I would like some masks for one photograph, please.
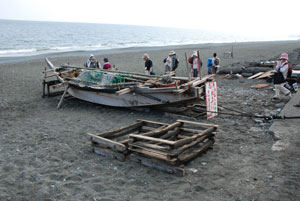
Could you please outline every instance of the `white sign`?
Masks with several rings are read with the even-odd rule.
[[[206,101],[207,119],[210,119],[216,116],[217,116],[218,112],[217,95],[217,84],[215,80],[213,81],[208,81],[205,83]]]

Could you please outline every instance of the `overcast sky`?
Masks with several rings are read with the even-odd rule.
[[[300,0],[223,0],[141,0],[40,0],[0,0],[0,19],[9,19],[30,20],[49,21],[82,22],[124,24],[189,28],[218,31],[256,36],[262,35],[267,36],[271,34],[283,38],[292,35],[300,36],[300,25],[299,21],[300,17],[299,12]]]

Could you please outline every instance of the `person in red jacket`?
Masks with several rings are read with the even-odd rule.
[[[110,69],[111,69],[111,65],[108,60],[108,58],[104,58],[104,62],[103,69],[107,69],[105,70]]]

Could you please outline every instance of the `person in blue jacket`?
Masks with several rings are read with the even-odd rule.
[[[212,58],[209,58],[207,62],[208,74],[212,74],[212,70],[213,62]]]

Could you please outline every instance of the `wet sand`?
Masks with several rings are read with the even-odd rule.
[[[84,133],[99,133],[127,125],[139,119],[145,119],[170,123],[176,120],[156,112],[141,112],[92,104],[76,99],[67,99],[60,110],[55,109],[60,97],[41,98],[42,72],[45,66],[44,57],[47,56],[57,66],[68,63],[72,65],[81,66],[90,54],[94,53],[102,63],[105,56],[121,70],[142,73],[144,64],[142,56],[145,52],[149,53],[158,74],[164,73],[163,60],[171,49],[175,50],[180,60],[180,65],[177,71],[178,76],[186,76],[185,52],[189,55],[196,49],[200,50],[200,54],[205,64],[208,58],[216,51],[221,59],[221,66],[226,67],[233,63],[277,59],[282,52],[288,52],[294,63],[300,64],[297,56],[300,46],[300,41],[282,41],[278,42],[265,42],[183,46],[128,49],[109,51],[64,53],[14,59],[0,58],[0,119],[0,200],[122,200],[300,200],[299,151],[290,152],[273,152],[271,148],[275,139],[268,130],[272,122],[264,122],[260,119],[256,119],[238,116],[221,115],[211,120],[199,119],[199,121],[220,125],[213,148],[187,165],[186,169],[196,168],[197,172],[189,172],[185,177],[178,177],[128,161],[121,162],[100,156],[91,152],[90,142]],[[219,102],[221,106],[254,114],[266,114],[280,112],[289,98],[284,98],[279,102],[274,102],[270,99],[273,95],[272,85],[259,90],[250,88],[252,84],[265,83],[264,80],[254,80],[240,79],[228,80],[217,78]],[[234,59],[223,59],[223,53],[231,50],[233,44]],[[208,70],[205,66],[202,70],[203,74]]]

